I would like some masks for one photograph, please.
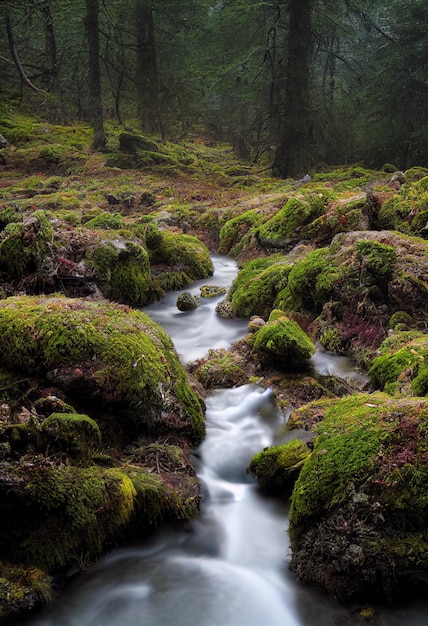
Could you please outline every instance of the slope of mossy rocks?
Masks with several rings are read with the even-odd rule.
[[[428,537],[426,532],[428,521],[428,473],[427,450],[428,406],[426,398],[394,398],[379,392],[372,394],[360,394],[338,400],[323,400],[316,402],[317,421],[314,448],[304,465],[294,488],[291,501],[290,532],[292,551],[292,570],[299,581],[322,587],[341,600],[356,597],[374,600],[399,600],[426,589],[428,570]]]
[[[389,231],[363,231],[340,234],[334,237],[330,245],[315,249],[307,246],[299,246],[287,255],[278,254],[250,261],[245,264],[229,290],[226,301],[236,315],[244,317],[259,315],[266,318],[272,309],[277,308],[287,312],[300,312],[317,328],[317,338],[329,349],[334,346],[334,351],[353,356],[363,367],[369,367],[382,340],[386,338],[392,316],[399,313],[409,316],[412,328],[424,331],[427,323],[428,295],[428,247],[424,239]]]
[[[204,433],[203,403],[193,392],[169,337],[143,313],[118,304],[54,297],[17,296],[0,301],[0,379],[3,401],[0,413],[0,494],[2,505],[0,524],[0,560],[10,563],[12,568],[23,572],[15,586],[12,574],[0,582],[0,605],[5,616],[47,600],[50,592],[49,574],[55,575],[71,568],[84,568],[124,538],[143,534],[166,520],[185,520],[197,515],[199,504],[199,484],[189,460],[190,449],[202,441]],[[29,574],[40,570],[40,591]],[[1,596],[2,588],[8,590],[10,603]],[[24,590],[27,577],[33,592]]]

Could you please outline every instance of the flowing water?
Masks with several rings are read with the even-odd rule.
[[[165,528],[148,541],[114,551],[95,565],[53,606],[27,623],[36,626],[351,626],[362,623],[358,615],[360,607],[342,608],[318,591],[297,585],[288,570],[287,504],[261,496],[245,469],[253,454],[274,441],[276,433],[284,422],[284,417],[275,405],[272,393],[256,385],[246,385],[235,389],[214,391],[207,400],[207,437],[194,455],[194,464],[202,483],[203,499],[200,516],[185,529]],[[204,301],[195,311],[182,313],[175,308],[176,292],[145,310],[172,336],[183,363],[202,357],[211,348],[227,347],[246,332],[246,322],[222,320],[215,315],[214,307],[221,297]],[[374,623],[378,626],[428,626],[428,610],[423,607],[379,612]],[[313,359],[313,365],[319,372],[344,376],[356,375],[347,360],[320,351]],[[215,273],[209,284],[229,286],[237,272],[235,262],[223,257],[214,257]],[[197,296],[199,286],[207,281],[192,284],[191,292]]]

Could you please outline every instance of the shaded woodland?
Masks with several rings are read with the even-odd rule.
[[[102,151],[106,144],[104,121],[113,119],[160,138],[174,141],[195,133],[209,134],[213,139],[232,143],[240,157],[254,162],[265,161],[279,177],[298,177],[322,164],[357,163],[374,168],[390,162],[399,170],[428,163],[428,41],[426,35],[428,4],[423,0],[381,2],[376,0],[313,0],[303,3],[298,0],[271,1],[251,0],[201,0],[197,2],[166,0],[0,0],[0,67],[2,100],[18,104],[55,122],[89,121],[95,129],[93,147]]]

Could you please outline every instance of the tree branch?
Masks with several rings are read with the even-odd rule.
[[[11,52],[12,58],[17,69],[22,83],[34,91],[39,92],[40,90],[30,81],[26,75],[23,67],[20,61],[19,56],[17,51],[13,34],[11,21],[9,16],[7,13],[6,18],[6,27],[10,50]]]

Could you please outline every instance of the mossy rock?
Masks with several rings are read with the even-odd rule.
[[[209,350],[208,355],[204,358],[198,361],[191,369],[194,376],[206,389],[225,388],[230,388],[248,383],[248,376],[244,361],[237,355],[220,348],[219,350]]]
[[[0,522],[3,537],[0,541],[1,552],[16,561],[34,564],[51,574],[69,566],[79,558],[81,567],[90,564],[109,547],[113,547],[132,526],[149,527],[158,523],[165,516],[171,513],[171,493],[158,476],[151,474],[136,466],[122,468],[83,467],[56,465],[46,459],[41,462],[21,464],[20,478],[25,491],[20,494],[9,487],[9,494],[5,493],[6,485],[2,482],[0,489],[5,506],[5,514]],[[21,519],[24,508],[31,511],[31,518]],[[179,503],[176,507],[178,515]]]
[[[57,451],[65,454],[77,463],[82,464],[88,463],[100,447],[101,443],[101,432],[97,423],[92,419],[86,415],[73,413],[53,413],[43,421],[40,428],[47,438],[49,454],[46,452],[47,456]]]
[[[105,297],[120,303],[126,304],[136,307],[142,307],[158,299],[163,295],[163,291],[152,277],[148,253],[140,244],[118,238],[101,244],[91,255],[88,259],[87,264],[95,269],[95,280],[100,287]]]
[[[100,214],[92,218],[85,222],[85,227],[90,229],[113,230],[119,230],[122,226],[122,217],[118,214],[112,214],[108,212],[101,212]]]
[[[315,351],[315,346],[308,336],[295,321],[288,318],[284,314],[284,317],[274,320],[269,321],[254,334],[250,336],[249,342],[252,347],[253,351],[263,358],[271,358],[284,364],[290,367],[301,367],[306,366],[309,359]]]
[[[239,245],[245,235],[259,225],[262,220],[262,215],[254,209],[252,209],[230,219],[221,227],[219,235],[219,241],[218,252],[221,254],[230,254],[235,257],[239,250]]]
[[[379,349],[380,355],[375,358],[369,372],[370,377],[375,385],[393,395],[407,395],[424,396],[428,395],[428,335],[411,331],[403,331],[395,332],[392,336],[385,339]]]
[[[212,276],[214,269],[210,254],[206,246],[194,236],[172,233],[164,231],[156,246],[149,249],[150,259],[153,274],[155,275],[159,285],[164,289],[178,289],[183,288],[195,280],[202,279]]]
[[[266,222],[259,228],[258,235],[260,241],[263,246],[278,248],[290,248],[292,243],[300,238],[300,231],[302,227],[316,219],[323,211],[326,202],[322,198],[315,196],[314,198],[310,198],[303,200],[296,198],[291,198],[279,212],[273,217]]]
[[[367,599],[395,599],[404,597],[416,588],[426,589],[428,569],[428,539],[426,531],[428,520],[428,473],[427,454],[428,404],[426,399],[394,398],[378,392],[373,394],[360,394],[337,400],[321,400],[316,403],[319,414],[313,452],[304,465],[293,490],[290,517],[290,531],[292,552],[292,568],[298,580],[308,584],[321,586],[340,600],[363,595]]]
[[[46,604],[51,600],[54,594],[52,577],[38,568],[10,563],[4,561],[0,561],[0,622],[5,624],[12,623],[14,618],[18,619],[29,612]]]
[[[287,284],[287,280],[292,266],[287,262],[285,258],[275,255],[270,257],[252,260],[246,264],[235,279],[228,293],[228,298],[232,303],[235,314],[239,317],[248,318],[254,315],[267,318],[279,293]]]
[[[291,493],[295,482],[305,462],[311,453],[307,445],[299,440],[294,440],[284,444],[270,447],[258,453],[252,458],[248,467],[247,472],[255,476],[262,491],[269,495],[285,496],[288,497]]]
[[[53,229],[45,212],[41,210],[34,212],[22,222],[9,223],[4,230],[3,239],[0,244],[0,272],[5,272],[7,280],[21,280],[24,276],[42,271],[42,265],[45,257],[52,254],[53,238]]]
[[[86,302],[78,299],[31,297],[11,297],[0,302],[0,362],[7,368],[32,376],[47,377],[52,383],[61,388],[71,397],[113,411],[126,433],[126,427],[142,432],[163,433],[173,430],[188,438],[195,444],[200,442],[205,431],[201,406],[188,385],[186,375],[171,341],[164,331],[144,313],[111,303]]]

